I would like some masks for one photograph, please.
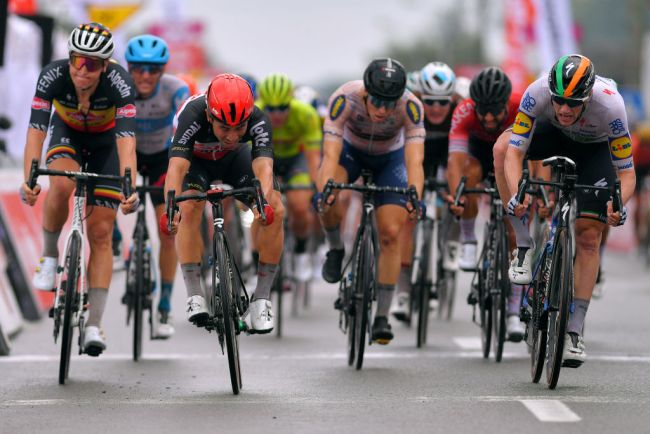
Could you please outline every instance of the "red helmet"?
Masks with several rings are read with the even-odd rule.
[[[254,98],[250,86],[245,79],[233,74],[219,74],[213,79],[208,88],[207,93],[207,105],[210,115],[215,119],[225,124],[232,126],[236,126],[246,121],[252,114],[254,107]]]

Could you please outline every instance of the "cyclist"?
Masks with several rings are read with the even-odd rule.
[[[116,63],[109,61],[114,49],[112,34],[108,28],[98,23],[81,24],[71,32],[68,41],[69,58],[55,61],[46,66],[40,75],[34,96],[24,155],[24,173],[27,180],[32,159],[40,159],[43,145],[49,128],[51,136],[46,155],[46,163],[49,169],[75,171],[80,169],[107,175],[123,174],[126,167],[136,170],[135,140],[135,89],[128,72]],[[138,200],[136,193],[124,199],[119,182],[105,182],[97,183],[90,181],[88,188],[88,207],[86,223],[90,252],[88,267],[88,298],[89,312],[83,339],[84,352],[97,357],[106,347],[106,341],[100,326],[112,274],[111,253],[111,235],[118,205],[125,214],[135,211]],[[75,188],[75,183],[67,178],[52,177],[44,205],[43,229],[44,239],[43,253],[33,279],[33,286],[40,290],[52,290],[55,286],[58,254],[58,239],[68,216],[69,197]],[[30,189],[26,182],[21,187],[22,200],[30,205],[34,204],[40,191],[40,186]],[[56,109],[50,119],[52,106]]]
[[[315,108],[295,98],[293,83],[287,75],[280,73],[274,73],[266,77],[258,86],[259,97],[257,105],[265,111],[270,120],[273,132],[274,170],[275,175],[289,186],[311,186],[316,179],[321,152],[322,133],[320,119]],[[285,193],[287,210],[289,218],[289,228],[295,236],[294,252],[295,256],[295,276],[299,281],[306,282],[311,278],[311,259],[307,251],[307,243],[313,224],[313,216],[310,205],[312,190],[290,190]]]
[[[498,146],[507,145],[503,173],[507,181],[506,190],[500,192],[503,198],[511,197],[506,206],[516,233],[518,253],[511,264],[510,278],[520,283],[528,283],[531,279],[530,260],[531,242],[528,230],[521,218],[525,212],[528,198],[521,204],[516,201],[517,186],[521,176],[521,165],[527,153],[529,160],[537,160],[556,155],[568,156],[576,163],[578,183],[599,186],[612,186],[617,172],[621,182],[622,199],[625,204],[634,194],[635,178],[631,142],[623,99],[611,82],[596,76],[593,64],[586,56],[574,54],[561,57],[552,67],[547,78],[539,78],[528,87],[520,104],[513,130],[505,133],[499,138]],[[596,279],[599,265],[599,248],[602,233],[608,224],[614,226],[623,224],[627,217],[626,207],[621,212],[613,213],[609,195],[598,192],[586,192],[579,190],[577,194],[577,217],[575,225],[576,244],[574,278],[574,310],[570,314],[565,341],[563,360],[571,360],[580,364],[586,359],[582,329]]]
[[[470,98],[462,101],[454,110],[449,137],[449,153],[447,175],[450,192],[455,192],[463,175],[467,176],[466,188],[473,188],[494,170],[492,148],[499,135],[514,122],[520,97],[512,94],[511,81],[499,67],[486,67],[474,77],[470,86]],[[453,195],[446,198],[452,204],[450,208],[455,215],[460,216],[460,228],[461,254],[459,266],[462,270],[476,270],[477,241],[475,233],[475,221],[478,211],[478,197],[470,194],[460,200],[465,204],[461,206],[453,206]],[[519,302],[522,288],[518,285],[513,285],[508,302],[507,335],[509,340],[517,342],[523,337],[524,329],[519,319]]]
[[[125,55],[129,70],[137,91],[136,98],[137,117],[136,115],[137,166],[140,173],[147,176],[151,185],[163,186],[168,164],[168,155],[173,129],[173,119],[176,112],[189,96],[189,89],[183,80],[165,72],[165,66],[169,59],[169,48],[164,40],[155,36],[145,34],[134,37],[128,42]],[[159,232],[160,242],[159,258],[161,283],[159,303],[157,307],[159,320],[157,335],[164,338],[170,337],[174,331],[170,315],[171,305],[170,300],[178,261],[173,237]],[[157,219],[163,214],[165,200],[162,193],[150,193],[151,200],[154,206]]]
[[[211,82],[206,93],[192,97],[183,104],[176,117],[176,129],[169,154],[170,158],[165,185],[165,195],[170,189],[187,194],[208,191],[211,181],[218,179],[236,188],[250,186],[253,178],[259,179],[266,200],[265,209],[267,220],[263,223],[256,209],[256,244],[259,248],[258,278],[256,289],[249,308],[250,324],[257,333],[268,333],[273,329],[274,323],[270,292],[280,258],[283,242],[283,230],[282,223],[284,211],[279,192],[273,187],[273,152],[270,121],[264,112],[255,106],[251,86],[242,78],[233,74],[219,74]],[[187,201],[180,204],[180,211],[173,221],[173,233],[178,232],[176,243],[177,252],[188,294],[187,307],[187,317],[190,322],[201,323],[208,315],[204,293],[201,286],[201,268],[202,246],[196,244],[205,205],[204,201]],[[160,221],[161,229],[167,230],[167,214],[163,213]],[[246,205],[252,206],[246,198],[242,198]],[[247,142],[252,142],[252,148],[248,147]]]
[[[424,145],[424,172],[427,179],[444,179],[444,171],[447,166],[449,135],[452,114],[456,104],[454,100],[456,85],[456,76],[452,70],[447,64],[440,62],[431,62],[424,66],[417,74],[418,87],[424,113],[424,125],[426,133]],[[401,267],[397,285],[397,293],[390,313],[400,320],[408,321],[410,309],[411,275],[411,265],[413,253],[413,237],[415,224],[415,220],[408,220],[401,233]]]
[[[364,79],[349,82],[340,87],[330,98],[329,114],[324,127],[324,157],[321,166],[318,189],[322,190],[328,179],[332,178],[338,182],[354,182],[360,175],[362,169],[372,170],[374,183],[380,186],[406,187],[413,184],[421,195],[423,184],[424,132],[421,103],[411,92],[406,90],[406,73],[401,63],[389,58],[372,60],[364,72]],[[372,339],[381,344],[388,344],[393,336],[387,317],[400,269],[400,254],[398,235],[408,216],[407,209],[414,211],[413,207],[402,195],[382,194],[375,197],[377,227],[379,235],[380,247],[376,276],[377,310],[372,329]],[[324,213],[321,218],[330,250],[323,267],[323,278],[331,284],[340,280],[344,249],[339,228],[343,213],[339,202],[335,202]],[[316,197],[317,201],[327,200],[326,206],[332,204],[331,198],[323,198],[320,192]]]

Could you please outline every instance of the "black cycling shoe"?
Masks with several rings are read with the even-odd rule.
[[[372,328],[372,338],[373,342],[383,345],[388,345],[393,338],[391,327],[386,316],[377,316],[374,321]]]
[[[327,252],[326,260],[323,265],[322,272],[322,276],[325,281],[329,283],[336,283],[340,281],[341,277],[341,268],[345,253],[344,249],[332,249]]]

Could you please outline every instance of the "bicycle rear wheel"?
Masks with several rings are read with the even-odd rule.
[[[73,326],[72,321],[74,313],[73,310],[76,307],[74,302],[77,295],[78,281],[79,277],[81,240],[77,233],[73,233],[69,243],[68,256],[66,259],[65,271],[66,279],[64,287],[64,313],[59,370],[59,384],[63,385],[68,377],[73,336]]]
[[[456,284],[456,272],[448,270],[442,270],[441,275],[443,276],[442,281],[441,287],[444,288],[445,295],[444,300],[439,300],[440,312],[442,312],[442,316],[445,320],[450,321],[452,317],[455,298]]]
[[[142,230],[138,230],[135,241],[135,245],[131,257],[131,261],[135,260],[135,287],[133,293],[132,307],[133,321],[133,360],[137,361],[141,358],[142,342],[143,316],[143,300],[146,292],[145,287],[144,264],[144,242]]]
[[[428,281],[428,269],[431,265],[431,257],[432,249],[435,244],[435,240],[433,240],[434,230],[433,226],[434,222],[431,220],[427,220],[423,222],[422,237],[423,235],[422,249],[420,255],[417,285],[416,292],[418,295],[418,305],[415,307],[418,312],[417,343],[418,348],[426,345],[427,337],[429,313],[429,306],[431,287]]]
[[[539,383],[542,374],[546,352],[547,335],[546,324],[547,317],[544,308],[544,296],[543,292],[545,284],[544,277],[546,271],[543,266],[532,285],[533,295],[529,302],[531,307],[532,313],[529,323],[529,333],[531,333],[530,340],[532,342],[531,353],[531,378],[533,383]],[[545,261],[545,257],[542,257],[542,261]]]
[[[564,341],[569,314],[569,308],[573,291],[573,261],[571,237],[566,229],[559,229],[556,238],[556,245],[553,258],[551,287],[548,320],[547,351],[546,370],[548,387],[553,390],[557,384],[562,364],[562,358],[564,347]]]
[[[495,274],[494,286],[490,287],[491,293],[491,302],[494,334],[493,347],[496,362],[500,362],[502,359],[504,344],[506,335],[507,301],[510,290],[510,282],[508,274],[508,251],[506,231],[503,221],[498,221],[494,246],[496,247],[494,264],[496,265],[493,271]]]
[[[490,289],[492,285],[488,278],[488,274],[494,275],[494,273],[490,273],[487,267],[486,254],[488,252],[490,240],[489,235],[490,227],[486,224],[485,235],[485,241],[481,255],[479,259],[478,282],[478,297],[479,319],[479,323],[481,330],[481,340],[483,355],[484,358],[488,358],[491,350],[492,328],[493,320],[492,315]]]
[[[359,248],[359,258],[353,293],[356,301],[356,314],[355,329],[357,349],[356,354],[356,369],[359,370],[363,367],[363,360],[366,340],[366,336],[369,331],[369,321],[372,301],[371,274],[373,268],[372,259],[372,243],[370,230],[366,226],[360,239]]]
[[[284,297],[283,295],[284,289],[283,287],[285,278],[284,275],[284,263],[285,259],[283,254],[279,263],[272,290],[276,295],[276,320],[275,326],[276,336],[281,339],[282,335],[283,329],[283,301]]]
[[[235,285],[232,283],[235,279],[234,272],[226,247],[223,233],[215,234],[215,241],[214,253],[215,263],[212,272],[212,278],[213,288],[218,287],[218,295],[221,302],[217,304],[217,308],[221,308],[230,375],[233,394],[237,395],[242,387],[238,340],[239,328],[239,314],[237,310],[236,298],[239,294],[234,294]]]

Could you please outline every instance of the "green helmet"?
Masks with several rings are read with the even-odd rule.
[[[259,86],[259,95],[262,102],[269,106],[277,106],[288,105],[292,100],[294,87],[290,78],[285,73],[273,73],[264,78],[264,79]]]

